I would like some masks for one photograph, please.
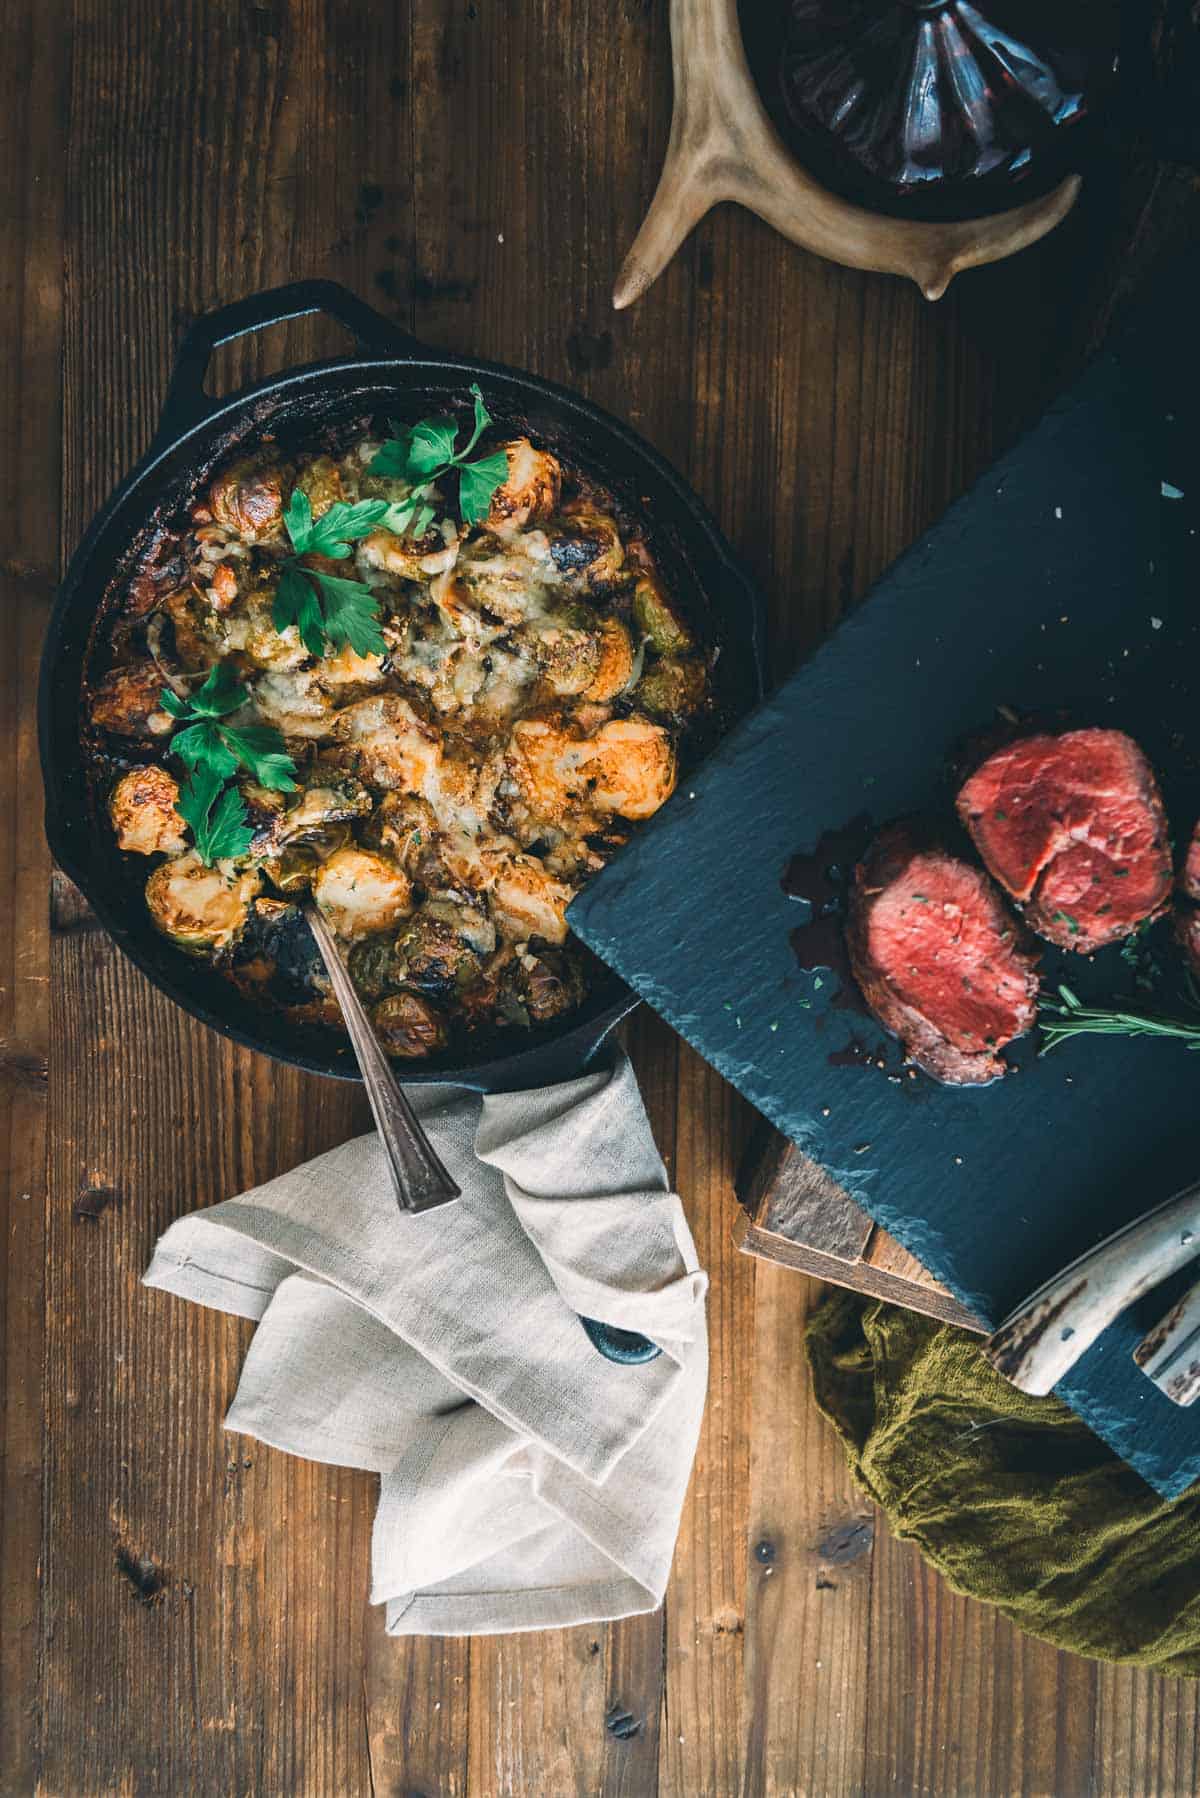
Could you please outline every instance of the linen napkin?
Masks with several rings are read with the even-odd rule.
[[[526,1630],[610,1619],[655,1609],[664,1592],[703,1407],[708,1363],[702,1273],[679,1199],[670,1189],[627,1057],[617,1049],[608,1067],[555,1087],[488,1097],[444,1085],[408,1089],[433,1145],[464,1194],[458,1202],[413,1216],[398,1210],[379,1138],[365,1135],[243,1195],[177,1221],[159,1241],[144,1283],[258,1322],[225,1427],[310,1459],[378,1471],[382,1480],[372,1548],[372,1602],[385,1605],[389,1634],[466,1634]],[[652,1362],[621,1366],[601,1357],[580,1324],[580,1315],[648,1336],[663,1352]]]

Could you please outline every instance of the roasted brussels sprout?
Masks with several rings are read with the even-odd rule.
[[[93,723],[114,734],[134,738],[151,738],[169,735],[174,727],[174,719],[161,706],[161,695],[165,683],[162,673],[154,661],[148,660],[115,669],[102,679],[92,694],[90,710]]]
[[[413,879],[424,879],[422,869],[435,845],[438,833],[437,819],[432,807],[426,800],[414,794],[391,792],[385,795],[363,826],[363,840],[382,850]]]
[[[405,984],[436,994],[448,994],[471,983],[480,973],[481,959],[463,934],[464,909],[445,901],[431,901],[415,913],[395,941],[396,957],[405,969]],[[476,921],[486,926],[486,919]],[[494,931],[490,941],[494,947]]]
[[[528,438],[522,437],[501,445],[508,458],[508,476],[493,496],[487,522],[492,529],[498,530],[523,528],[550,518],[559,504],[562,476],[559,461],[546,451],[535,449]]]
[[[288,624],[283,631],[277,630],[274,621],[274,585],[263,585],[251,592],[237,611],[224,619],[224,637],[229,649],[238,650],[257,667],[266,670],[291,671],[304,666],[311,658],[295,624]]]
[[[310,890],[316,873],[326,861],[350,842],[349,826],[342,824],[331,824],[307,834],[302,841],[287,844],[277,855],[267,856],[261,863],[263,873],[279,891],[291,895]]]
[[[625,689],[634,671],[635,655],[632,641],[625,625],[615,618],[605,618],[599,626],[599,654],[596,669],[590,682],[584,690],[584,695],[589,701],[606,702],[613,699]]]
[[[381,1044],[389,1055],[409,1059],[418,1059],[442,1050],[448,1042],[448,1031],[445,1019],[423,995],[406,990],[385,998],[374,1006],[370,1014],[372,1023]]]
[[[693,648],[692,637],[676,611],[663,585],[656,575],[644,571],[636,581],[633,598],[633,612],[636,623],[655,651],[661,655],[681,655]]]
[[[314,519],[321,517],[334,504],[348,499],[341,472],[335,462],[330,457],[322,455],[300,467],[293,485],[308,497]]]
[[[157,766],[135,768],[120,778],[109,797],[109,811],[119,847],[124,851],[148,855],[162,852],[174,856],[186,848],[185,825],[176,808],[179,792],[177,783],[167,771]]]
[[[288,466],[267,454],[245,458],[231,464],[214,479],[209,491],[209,505],[214,521],[246,542],[252,543],[275,537],[281,532],[284,495],[290,484],[291,475]]]
[[[682,724],[697,711],[704,698],[706,687],[706,667],[699,658],[664,657],[647,670],[634,692],[635,703],[655,717],[677,726]]]
[[[400,694],[387,694],[354,703],[337,713],[332,735],[350,751],[361,778],[373,787],[419,794],[435,774],[441,759],[440,734],[423,722]]]
[[[335,719],[334,706],[328,694],[322,690],[313,671],[305,669],[286,671],[272,669],[254,682],[254,704],[265,721],[276,726],[286,738],[321,740],[332,735]]]
[[[567,936],[566,909],[574,895],[574,888],[551,875],[535,856],[507,850],[481,852],[480,860],[486,870],[491,911],[499,932],[507,941],[520,942],[535,937],[551,943],[562,943]]]
[[[501,993],[517,1002],[531,1024],[543,1024],[576,1007],[584,997],[584,984],[580,968],[569,952],[545,948],[536,953],[526,950],[513,958],[501,975]]]
[[[404,983],[404,965],[396,953],[396,939],[390,935],[376,935],[363,938],[352,946],[347,961],[348,969],[355,986],[365,999],[373,1002],[398,989]]]
[[[593,803],[603,810],[615,812],[628,819],[648,818],[661,808],[674,789],[677,776],[676,754],[671,739],[661,726],[634,715],[606,723],[588,742],[587,768],[591,782],[590,795]]]
[[[276,830],[276,840],[281,844],[295,844],[327,829],[329,825],[365,817],[371,813],[373,802],[370,792],[356,777],[328,764],[318,763],[305,772],[301,791],[293,797],[279,818]]]
[[[458,542],[452,530],[445,533],[436,527],[426,532],[421,538],[400,537],[386,530],[375,531],[358,545],[358,558],[365,569],[378,569],[403,579],[426,582],[452,567],[458,554]]]
[[[555,622],[540,627],[535,638],[536,651],[541,671],[541,683],[545,692],[556,697],[571,697],[589,691],[601,665],[601,638],[599,632],[584,625]]]
[[[564,508],[562,513],[546,527],[551,560],[567,585],[594,591],[612,582],[620,572],[624,563],[624,550],[617,525],[610,516],[594,511],[582,504],[575,504]]]
[[[160,865],[150,874],[145,891],[146,903],[155,926],[182,949],[195,954],[206,954],[227,949],[240,937],[246,923],[250,901],[260,889],[259,875],[254,870],[237,870],[228,863],[206,868],[195,849]]]
[[[412,908],[412,888],[404,872],[377,853],[350,846],[336,851],[313,875],[312,890],[316,903],[336,933],[347,941],[377,931],[394,929]]]

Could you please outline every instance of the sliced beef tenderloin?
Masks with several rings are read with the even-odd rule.
[[[1179,893],[1175,908],[1175,932],[1177,940],[1192,973],[1200,979],[1200,822],[1195,829],[1179,879]]]
[[[1165,810],[1152,768],[1137,743],[1119,730],[1083,729],[1057,735],[1041,734],[1020,738],[989,756],[965,783],[958,796],[958,810],[991,874],[1024,906],[1027,920],[1040,935],[1067,949],[1087,953],[1128,936],[1168,906],[1173,882]]]
[[[1035,953],[1030,940],[987,875],[939,847],[923,844],[908,825],[898,824],[881,833],[855,871],[847,928],[847,943],[854,974],[875,1016],[900,1039],[914,1063],[939,1080],[950,1084],[987,1084],[1008,1071],[999,1049],[1027,1031],[1035,1021],[1038,984]]]

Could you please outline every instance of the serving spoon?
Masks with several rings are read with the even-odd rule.
[[[342,1011],[379,1133],[385,1148],[395,1194],[402,1210],[419,1213],[461,1197],[461,1191],[435,1153],[381,1046],[341,956],[337,941],[311,898],[301,905]],[[578,1320],[595,1348],[605,1359],[620,1364],[638,1364],[656,1359],[663,1351],[646,1337],[581,1315]]]
[[[461,1197],[461,1191],[434,1151],[383,1050],[344,963],[334,935],[313,901],[307,900],[302,907],[342,1013],[385,1152],[397,1201],[402,1210],[419,1213]]]

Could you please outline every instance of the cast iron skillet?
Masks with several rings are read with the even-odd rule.
[[[264,431],[299,432],[373,413],[411,419],[461,401],[475,380],[499,425],[522,428],[597,480],[642,519],[661,570],[702,639],[722,645],[715,672],[719,730],[761,698],[761,600],[701,502],[656,452],[618,421],[571,393],[527,373],[426,348],[336,283],[308,280],[252,296],[197,319],[183,338],[155,437],[146,454],[94,519],[72,560],[52,615],[43,652],[39,696],[39,736],[46,797],[46,832],[54,858],[81,890],[115,941],[154,984],[191,1014],[234,1040],[313,1072],[354,1080],[358,1072],[347,1040],[253,1004],[204,963],[191,960],[156,933],[143,904],[144,860],[120,853],[103,817],[97,815],[81,738],[81,687],[100,608],[159,523],[170,521],[221,458]],[[514,1090],[568,1077],[582,1068],[638,999],[616,975],[600,969],[585,1003],[566,1018],[520,1038],[515,1048],[491,1043],[478,1058],[455,1062],[453,1052],[403,1066],[404,1081],[446,1080],[484,1091]],[[354,336],[360,354],[290,370],[216,402],[205,394],[204,377],[214,348],[249,332],[318,310],[332,316]]]

